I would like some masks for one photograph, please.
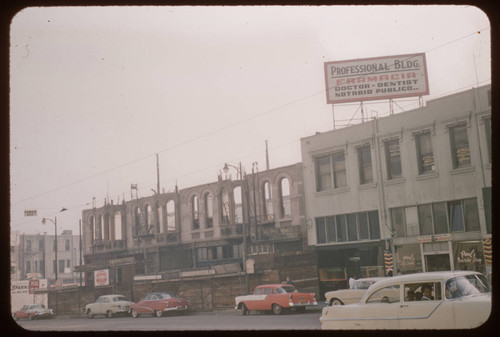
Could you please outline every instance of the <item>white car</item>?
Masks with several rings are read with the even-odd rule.
[[[85,309],[85,313],[88,318],[92,318],[96,315],[104,315],[109,318],[110,318],[118,314],[128,314],[130,309],[130,305],[135,303],[126,298],[125,296],[121,295],[111,294],[113,295],[105,295],[101,296],[93,303],[86,305]]]
[[[356,280],[355,281],[352,288],[348,289],[344,289],[326,292],[325,297],[326,301],[325,302],[326,305],[340,305],[356,303],[360,300],[368,288],[373,284],[378,281],[385,279],[384,277],[375,277],[371,278],[364,278]]]
[[[481,273],[469,271],[448,271],[444,272],[435,272],[411,274],[392,277],[376,282],[365,293],[359,303],[347,305],[340,305],[324,307],[320,319],[322,329],[452,329],[471,329],[479,326],[488,320],[491,312],[491,296],[490,287],[485,276]]]

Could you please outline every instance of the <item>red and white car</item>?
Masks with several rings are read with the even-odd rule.
[[[293,309],[299,312],[304,312],[307,306],[318,306],[314,293],[300,293],[293,285],[287,284],[264,284],[256,287],[252,295],[238,296],[235,298],[236,304],[235,309],[241,309],[244,316],[250,311],[266,311],[270,310],[276,315],[280,315],[284,309]]]
[[[177,297],[175,294],[166,292],[156,292],[154,293],[149,293],[140,301],[136,303],[130,305],[130,313],[133,318],[135,318],[139,315],[144,314],[151,314],[157,317],[161,317],[165,312],[174,311],[184,311],[189,310],[191,305],[189,301],[185,299]]]
[[[28,320],[43,318],[52,318],[54,315],[52,309],[48,309],[42,304],[26,304],[21,309],[14,312],[13,317],[15,320],[24,319],[30,319]]]

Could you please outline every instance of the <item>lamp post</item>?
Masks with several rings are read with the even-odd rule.
[[[247,227],[244,222],[243,225],[243,265],[245,280],[245,296],[249,291],[248,277],[247,268]],[[239,164],[239,168],[235,166],[225,163],[223,170],[226,176],[229,170],[229,167],[233,167],[239,175],[240,180],[243,180],[242,173],[241,161]],[[243,184],[244,191],[245,197],[247,201],[247,206],[249,206],[248,187],[248,183],[245,179],[245,184]],[[250,216],[249,207],[247,207],[247,211],[248,219]]]
[[[44,217],[42,220],[42,224],[45,225],[48,220],[54,224],[55,232],[54,251],[55,249],[55,284],[57,288],[58,280],[58,258],[57,251],[58,253],[57,236],[57,218],[55,215],[54,220],[47,218]],[[58,311],[58,294],[56,289],[56,314]],[[64,208],[63,208],[59,211],[61,212],[65,211],[68,209]]]
[[[48,220],[54,224],[55,232],[55,239],[54,243],[55,259],[56,263],[55,264],[55,283],[57,287],[58,273],[58,258],[57,251],[58,253],[57,236],[57,217],[54,217],[54,220],[46,218],[43,218],[42,220],[42,224],[45,225]]]

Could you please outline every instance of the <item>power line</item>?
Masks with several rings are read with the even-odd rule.
[[[28,200],[63,189],[99,176],[105,173],[113,171],[143,160],[156,155],[158,153],[164,153],[196,141],[216,134],[233,127],[261,117],[308,99],[317,95],[325,93],[326,88],[298,99],[263,112],[222,127],[220,128],[192,138],[162,150],[156,152],[105,170],[81,179],[35,195],[12,203],[12,206]],[[427,50],[425,53],[428,53],[475,35],[479,34],[484,31],[491,29],[489,28],[484,28],[451,41],[442,44]],[[341,105],[353,105],[352,103],[350,104],[338,104]],[[201,172],[198,169],[196,173]]]

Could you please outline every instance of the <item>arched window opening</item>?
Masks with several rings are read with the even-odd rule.
[[[288,178],[283,178],[280,183],[280,193],[281,191],[280,199],[280,203],[281,213],[282,217],[290,217],[291,215],[291,206],[290,187]]]
[[[135,223],[137,235],[140,235],[141,221],[141,212],[140,207],[136,207],[134,213]]]
[[[224,224],[229,224],[229,196],[228,192],[224,189],[222,189],[221,194],[221,223]]]
[[[109,215],[107,214],[105,215],[103,215],[103,240],[106,241],[110,240],[110,232]]]
[[[121,212],[119,211],[115,211],[114,216],[114,239],[117,240],[121,240],[123,239],[122,232],[122,221]]]
[[[193,225],[193,229],[199,229],[199,201],[197,196],[194,196],[192,199],[192,209]]]
[[[97,240],[100,241],[103,239],[103,234],[102,236],[103,230],[102,232],[104,219],[102,214],[98,216],[97,227]]]
[[[271,185],[269,182],[265,182],[263,192],[262,192],[264,197],[263,200],[264,201],[263,206],[264,210],[263,214],[264,218],[264,221],[270,221],[274,219],[273,207],[272,202],[272,190]]]
[[[166,207],[167,217],[167,230],[168,232],[172,232],[176,230],[175,218],[176,216],[175,206],[175,202],[172,200],[171,200],[167,203]]]
[[[212,228],[213,226],[213,196],[211,193],[207,193],[205,196],[205,207],[206,227],[208,228]]]
[[[146,228],[148,233],[153,233],[154,223],[153,214],[151,205],[147,205],[146,208],[146,212],[145,216],[146,222]]]
[[[163,211],[164,211],[162,207],[161,207],[159,203],[156,204],[156,209],[158,221],[158,225],[157,232],[161,234],[164,233],[164,228]]]
[[[240,224],[243,223],[243,212],[242,195],[242,191],[241,186],[238,186],[233,189],[233,196],[235,208],[234,209],[234,223]]]

